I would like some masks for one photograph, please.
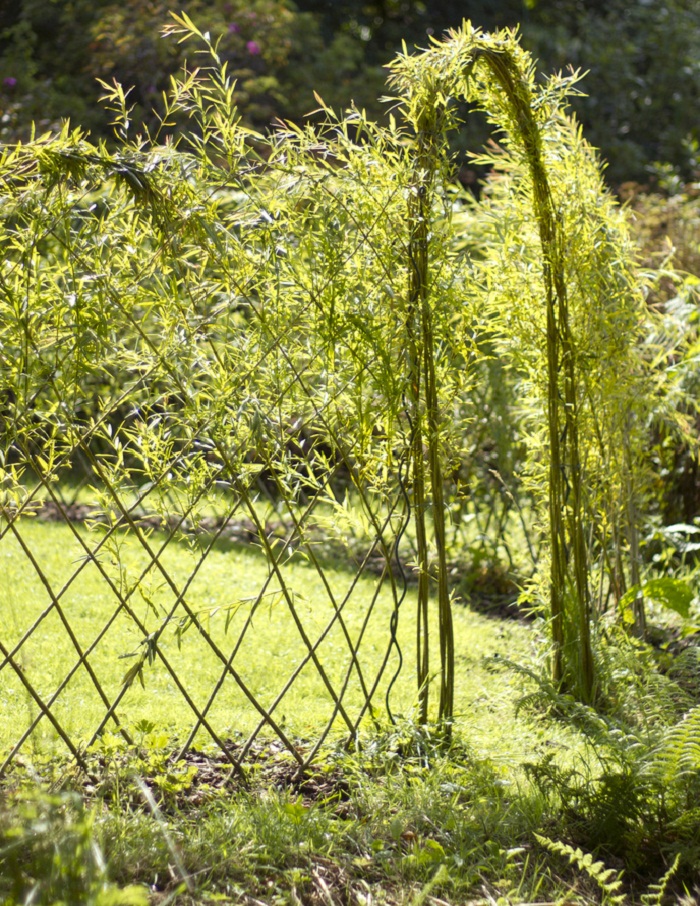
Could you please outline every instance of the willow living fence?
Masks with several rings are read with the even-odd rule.
[[[415,698],[419,720],[428,720],[430,685],[439,686],[434,715],[447,731],[453,716],[454,652],[446,511],[457,499],[454,482],[470,440],[459,416],[469,405],[482,355],[475,337],[483,311],[453,240],[446,145],[454,94],[483,100],[523,159],[522,197],[534,195],[533,235],[546,259],[537,288],[549,326],[549,412],[555,417],[554,642],[587,651],[586,633],[575,615],[589,606],[580,517],[555,495],[577,491],[580,472],[567,399],[576,394],[573,358],[562,356],[558,338],[570,343],[559,240],[540,146],[563,92],[535,95],[531,66],[511,33],[486,37],[468,26],[424,54],[398,59],[393,76],[405,125],[375,126],[356,111],[340,119],[324,108],[321,127],[282,127],[269,139],[247,133],[240,125],[217,49],[184,16],[170,29],[205,42],[213,66],[175,82],[163,123],[187,117],[192,127],[178,143],[128,139],[128,104],[120,86],[105,86],[124,142],[115,153],[70,130],[3,151],[1,166],[3,247],[0,329],[1,528],[0,722],[5,727],[0,775],[44,733],[81,764],[86,749],[107,731],[130,741],[138,724],[169,700],[181,732],[181,755],[203,734],[240,771],[259,737],[273,734],[303,768],[332,735],[355,740],[363,725]],[[572,587],[580,609],[567,620],[563,589]],[[296,720],[310,695],[323,711]]]

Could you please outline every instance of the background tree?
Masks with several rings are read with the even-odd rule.
[[[582,86],[587,96],[576,99],[573,106],[586,134],[609,164],[607,178],[612,184],[648,178],[650,165],[662,160],[687,180],[694,173],[698,136],[695,112],[700,94],[700,7],[692,0],[669,0],[663,4],[640,0],[483,0],[423,2],[416,0],[336,1],[322,0],[188,0],[181,5],[191,17],[214,36],[221,36],[220,53],[237,79],[237,99],[246,122],[263,129],[277,116],[299,122],[315,105],[314,89],[332,106],[344,108],[353,101],[376,119],[386,107],[375,99],[382,94],[387,63],[402,45],[426,47],[430,35],[440,36],[446,28],[458,26],[465,17],[485,30],[521,24],[524,45],[539,61],[540,72],[551,72],[572,65],[588,72]],[[19,0],[0,9],[0,138],[9,141],[27,135],[33,120],[43,129],[67,117],[99,137],[110,137],[109,117],[95,103],[100,92],[95,79],[116,80],[133,89],[134,121],[155,125],[150,111],[184,61],[184,49],[158,36],[170,8],[164,0],[65,0]],[[462,138],[464,148],[478,149],[489,135],[484,122],[472,116]]]

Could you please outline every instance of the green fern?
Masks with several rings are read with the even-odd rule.
[[[681,777],[686,777],[690,774],[700,773],[700,707],[695,707],[686,714],[683,719],[669,730],[661,743],[651,752],[650,772],[656,779],[669,786],[675,785]]]
[[[658,883],[649,885],[649,892],[641,897],[642,906],[661,906],[667,887],[677,871],[680,861],[680,854],[676,854],[674,861]]]
[[[606,868],[602,861],[595,861],[590,853],[585,853],[579,848],[535,834],[537,841],[549,851],[568,859],[569,863],[576,866],[580,871],[585,872],[599,887],[603,895],[602,904],[624,904],[625,894],[619,892],[622,885],[620,877],[614,869]]]

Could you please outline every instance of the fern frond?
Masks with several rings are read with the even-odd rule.
[[[700,705],[689,711],[680,722],[670,729],[661,743],[653,750],[649,767],[650,774],[665,784],[674,785],[680,777],[700,772]]]
[[[594,881],[603,893],[603,903],[612,905],[621,904],[625,901],[625,894],[619,892],[622,885],[620,875],[613,869],[606,868],[602,861],[594,861],[591,854],[560,841],[554,841],[542,835],[535,834],[537,841],[549,851],[565,858]]]
[[[661,906],[667,887],[677,871],[680,861],[680,854],[677,853],[673,862],[670,867],[658,883],[649,885],[649,890],[647,894],[642,895],[641,900],[643,906]]]

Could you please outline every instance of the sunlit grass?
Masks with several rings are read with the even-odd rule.
[[[26,552],[8,532],[0,543],[0,612],[5,646],[12,648],[48,608],[48,613],[14,657],[43,701],[47,702],[79,658],[50,596],[55,596],[82,649],[87,650],[113,617],[111,624],[88,658],[110,702],[121,691],[125,676],[143,650],[143,634],[123,609],[94,562],[84,563],[85,553],[69,526],[25,518],[20,527]],[[227,543],[211,549],[184,596],[227,659],[231,654],[260,591],[265,585],[270,593],[259,603],[232,664],[251,694],[268,710],[308,650],[284,600],[280,598],[278,577],[269,578],[265,557],[254,547]],[[473,736],[508,760],[514,748],[531,746],[530,730],[513,731],[513,676],[504,671],[493,674],[492,655],[521,658],[527,646],[529,630],[518,624],[493,621],[459,606],[455,608],[457,664],[456,709],[458,722]],[[164,574],[149,564],[149,557],[134,538],[120,538],[120,566],[104,547],[96,556],[117,587],[136,589],[128,600],[149,633],[156,629],[177,598]],[[182,739],[196,719],[159,658],[143,668],[144,689],[136,678],[117,709],[121,722],[130,727],[144,718]],[[285,563],[282,574],[309,642],[314,645],[334,614],[328,588],[339,607],[352,585],[354,574],[342,568],[324,568],[328,589],[314,568],[299,557]],[[197,706],[204,708],[225,667],[194,626],[180,634],[186,614],[179,604],[158,643]],[[309,661],[273,713],[276,721],[292,736],[314,740],[331,717],[334,703],[314,664]],[[51,709],[74,741],[86,741],[100,724],[106,710],[86,669],[80,666]],[[334,689],[340,690],[349,671],[350,676],[343,701],[351,721],[358,716],[364,699],[344,634],[337,621],[317,649],[317,657]],[[38,713],[38,708],[8,663],[0,672],[0,745],[6,753]],[[410,586],[401,608],[398,639],[405,662],[390,697],[393,714],[411,716],[416,700],[414,642],[414,594]],[[229,675],[206,715],[221,736],[246,735],[258,724],[259,714]],[[387,589],[380,592],[357,653],[367,687],[372,687],[387,649],[393,600]],[[172,542],[160,556],[163,571],[180,592],[200,559],[201,548]],[[342,611],[348,636],[356,642],[376,589],[377,577],[360,578]],[[30,742],[40,752],[63,751],[65,746],[47,720],[42,718]],[[381,718],[387,685],[398,664],[394,651],[372,701]],[[75,529],[93,549],[100,536],[81,526]],[[154,550],[162,544],[164,536],[154,532],[148,539]],[[344,732],[345,723],[336,717],[334,732]],[[41,567],[43,579],[32,565],[29,553]]]

